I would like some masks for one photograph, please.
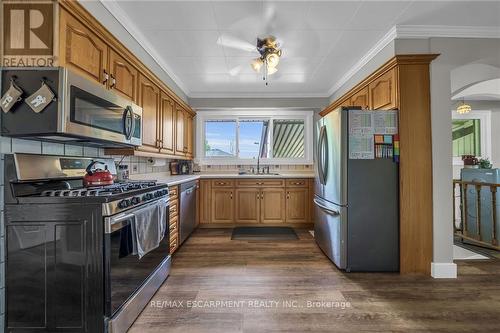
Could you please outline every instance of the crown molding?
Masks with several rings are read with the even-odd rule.
[[[407,38],[410,39],[415,38],[419,39],[432,38],[500,38],[500,27],[482,26],[455,26],[433,25],[395,25],[398,40]]]
[[[212,93],[210,92],[202,92],[198,93],[194,92],[187,96],[191,99],[212,98],[224,98],[228,99],[235,98],[263,98],[261,99],[272,98],[327,98],[330,96],[326,93],[259,93],[255,92],[243,93],[233,93],[227,92],[223,93],[217,92]]]
[[[116,0],[98,0],[106,9],[125,29],[153,59],[181,90],[189,97],[190,91],[178,76],[176,76],[171,68],[158,53],[151,43],[147,39],[118,4]]]
[[[397,36],[397,30],[395,25],[387,33],[352,67],[328,90],[327,94],[330,96],[334,94],[340,88],[369,62],[384,48],[394,40]]]

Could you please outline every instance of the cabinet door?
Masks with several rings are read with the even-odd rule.
[[[287,189],[286,194],[286,223],[309,223],[309,191],[307,187],[305,188],[291,188]]]
[[[211,213],[212,217],[211,222],[214,223],[233,223],[234,219],[234,208],[233,189],[222,188],[212,189],[212,200]]]
[[[107,72],[106,68],[107,66],[108,48],[106,44],[89,29],[65,10],[60,10],[60,19],[59,32],[60,36],[59,51],[59,65],[66,67],[78,72],[91,79],[102,84],[107,84],[106,76]]]
[[[161,152],[168,154],[174,154],[175,149],[175,104],[173,100],[165,93],[161,91],[161,117],[162,121],[161,132]]]
[[[350,104],[352,106],[359,106],[364,108],[368,108],[369,106],[368,91],[368,87],[366,86],[351,97]]]
[[[115,50],[110,49],[109,67],[110,75],[110,80],[109,87],[116,92],[128,99],[135,102],[137,101],[137,88],[138,72],[136,68],[134,67],[120,55],[114,51]]]
[[[144,76],[140,75],[139,86],[139,104],[143,109],[143,124],[142,143],[141,150],[157,152],[159,151],[158,129],[159,129],[159,109],[160,89]]]
[[[199,204],[200,202],[199,209],[200,223],[204,224],[206,223],[210,223],[211,216],[210,212],[211,212],[211,180],[200,180],[200,188],[198,192],[200,197]]]
[[[281,223],[285,222],[285,189],[281,188],[265,188],[261,190],[261,203],[260,208],[261,212],[261,223]]]
[[[178,155],[184,156],[185,154],[185,145],[184,141],[185,137],[184,131],[185,119],[185,113],[183,109],[179,106],[177,104],[176,109],[176,135],[175,154]]]
[[[396,96],[395,73],[395,69],[392,69],[370,83],[368,87],[369,91],[370,109],[392,109],[396,107]]]
[[[186,119],[187,119],[185,132],[186,134],[186,142],[187,140],[186,149],[186,155],[189,157],[193,157],[193,115],[189,113],[186,113]]]
[[[259,212],[261,191],[259,188],[239,188],[235,190],[235,201],[236,199],[235,207],[235,223],[259,223],[260,216]]]

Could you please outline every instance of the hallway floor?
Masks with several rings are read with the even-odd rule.
[[[428,277],[381,273],[342,273],[322,253],[307,230],[297,230],[300,239],[296,241],[263,242],[259,241],[230,241],[231,229],[198,229],[178,251],[174,256],[171,275],[129,331],[133,333],[198,332],[224,333],[229,332],[394,332],[500,332],[500,262],[492,260],[486,261],[478,260],[458,262],[459,276],[458,280],[437,280]]]

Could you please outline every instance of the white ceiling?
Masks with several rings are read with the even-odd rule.
[[[500,2],[458,1],[253,1],[118,1],[112,6],[107,7],[135,37],[140,36],[140,42],[156,56],[179,85],[190,97],[299,96],[327,96],[332,87],[395,25],[419,25],[500,27]],[[272,34],[283,40],[283,53],[278,73],[270,77],[270,85],[266,87],[262,81],[262,77],[250,68],[249,61],[258,55],[217,45],[217,40],[222,35],[230,35],[254,43],[257,35]],[[277,13],[273,26],[263,29],[266,15],[269,11]]]

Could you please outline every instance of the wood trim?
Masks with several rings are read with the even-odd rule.
[[[129,147],[131,148],[105,148],[104,151],[105,155],[129,156],[151,157],[154,158],[172,159],[181,160],[191,160],[191,158],[187,156],[171,155],[157,152],[149,151],[143,151],[135,148]]]
[[[410,64],[428,64],[439,55],[437,54],[413,54],[409,55],[397,55],[390,59],[375,71],[336,100],[333,102],[322,111],[320,112],[320,116],[324,116],[330,112],[341,106],[350,106],[345,102],[350,102],[351,97],[370,83],[391,69],[396,67],[397,65]],[[396,108],[399,108],[398,94],[396,94]],[[396,86],[398,81],[396,76]]]
[[[195,113],[189,105],[172,90],[153,72],[145,65],[132,53],[98,21],[77,1],[71,0],[58,0],[59,5],[64,8],[83,24],[88,26],[98,37],[107,43],[109,47],[126,59],[134,66],[138,69],[140,73],[146,76],[163,90],[169,94],[177,103],[181,105],[189,112],[194,115]]]
[[[400,64],[397,69],[399,79],[399,97],[400,109],[399,116],[400,158],[400,270],[401,274],[410,273],[424,273],[430,275],[433,252],[433,240],[432,153],[430,103],[430,76],[428,63]]]

